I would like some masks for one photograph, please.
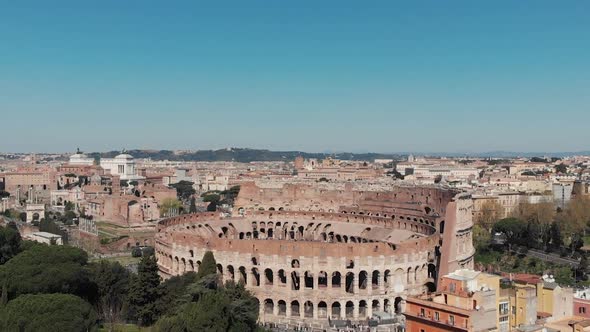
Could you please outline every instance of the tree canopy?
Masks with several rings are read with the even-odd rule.
[[[143,256],[138,267],[138,274],[133,277],[129,291],[128,302],[130,318],[137,320],[140,325],[144,326],[151,325],[159,315],[157,304],[158,299],[161,293],[159,288],[160,282],[160,278],[158,271],[157,261],[155,256]]]
[[[89,281],[89,272],[85,267],[87,263],[87,254],[82,249],[66,246],[51,246],[36,244],[22,252],[0,267],[0,284],[7,284],[9,298],[13,299],[22,294],[51,293],[68,293],[77,295],[90,300],[94,298],[96,290],[94,285]]]
[[[68,331],[77,332],[96,331],[97,323],[97,315],[89,303],[76,296],[68,294],[27,294],[19,297],[7,303],[0,311],[0,322],[1,330],[6,331],[38,331],[57,332]]]
[[[0,227],[0,265],[5,263],[20,252],[21,248],[21,237],[15,225],[14,226]]]

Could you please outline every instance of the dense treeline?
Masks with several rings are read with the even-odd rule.
[[[484,204],[480,213],[477,217],[473,232],[476,251],[476,261],[485,267],[506,272],[523,272],[539,274],[548,273],[555,275],[562,284],[588,284],[588,255],[583,249],[586,230],[590,228],[590,198],[578,196],[574,198],[562,209],[556,208],[552,202],[545,202],[536,204],[522,203],[517,206],[508,218],[500,218],[503,209],[499,204],[492,201]],[[533,257],[528,257],[528,250],[543,251],[551,255],[545,262]],[[579,262],[578,267],[572,268],[567,265],[559,265],[559,257]]]
[[[359,154],[347,153],[327,154],[329,153],[309,153],[297,151],[273,151],[257,149],[253,149],[233,148],[235,149],[205,150],[201,150],[189,153],[181,154],[177,154],[169,150],[129,150],[127,152],[137,158],[150,158],[154,160],[193,161],[232,161],[241,162],[264,161],[293,161],[298,155],[307,158],[312,158],[323,159],[329,157],[334,157],[345,160],[362,160],[371,161],[375,159],[398,159],[402,156],[397,154],[363,153]],[[94,158],[111,158],[119,154],[121,151],[111,151],[103,153],[92,153],[88,155]]]
[[[252,331],[256,329],[258,306],[256,299],[240,284],[220,284],[216,271],[216,264],[212,252],[205,253],[198,275],[193,272],[163,281],[158,274],[157,260],[153,254],[144,254],[139,264],[137,273],[132,273],[118,263],[109,261],[89,262],[87,254],[83,250],[68,246],[50,246],[21,240],[15,226],[0,227],[0,283],[2,290],[0,313],[0,331],[96,331],[100,324],[111,330],[118,323],[129,322],[144,326],[154,326],[156,331]]]

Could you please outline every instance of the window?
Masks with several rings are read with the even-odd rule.
[[[424,308],[421,308],[420,311],[420,316],[423,317],[425,316],[425,313]]]
[[[586,312],[586,308],[584,307],[580,307],[579,309],[579,313],[581,314],[585,314]]]
[[[449,324],[454,326],[455,324],[455,319],[454,315],[449,315]]]
[[[516,313],[516,307],[514,306],[512,306],[512,314],[515,315]]]
[[[439,312],[435,312],[435,320],[438,321],[440,320]]]
[[[509,304],[508,302],[504,302],[499,304],[499,314],[502,315],[507,315],[509,312]]]
[[[507,316],[502,316],[504,317],[500,317],[499,320],[500,323],[508,323],[509,317]]]
[[[124,165],[118,165],[118,172],[119,174],[123,174],[124,172]]]

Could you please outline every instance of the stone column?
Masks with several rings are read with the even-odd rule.
[[[343,304],[343,302],[340,302],[340,311],[341,309],[340,313],[341,319],[346,319],[346,300]]]
[[[319,316],[319,307],[318,305],[319,301],[318,303],[314,303],[313,306],[313,318],[317,320]]]
[[[292,313],[290,300],[289,302],[287,299],[286,304],[286,317],[291,317]]]

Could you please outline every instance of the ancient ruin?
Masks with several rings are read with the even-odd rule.
[[[359,188],[351,184],[281,184],[265,186],[251,182],[243,184],[231,215],[216,212],[184,215],[160,221],[156,236],[156,253],[162,277],[169,277],[189,271],[197,271],[204,253],[209,250],[213,252],[218,264],[217,269],[223,281],[231,280],[244,283],[260,301],[260,322],[325,322],[339,320],[362,322],[372,317],[392,317],[403,311],[406,296],[435,291],[438,277],[460,268],[472,268],[474,251],[471,239],[471,211],[473,203],[469,195],[441,187],[392,187],[386,190]]]

